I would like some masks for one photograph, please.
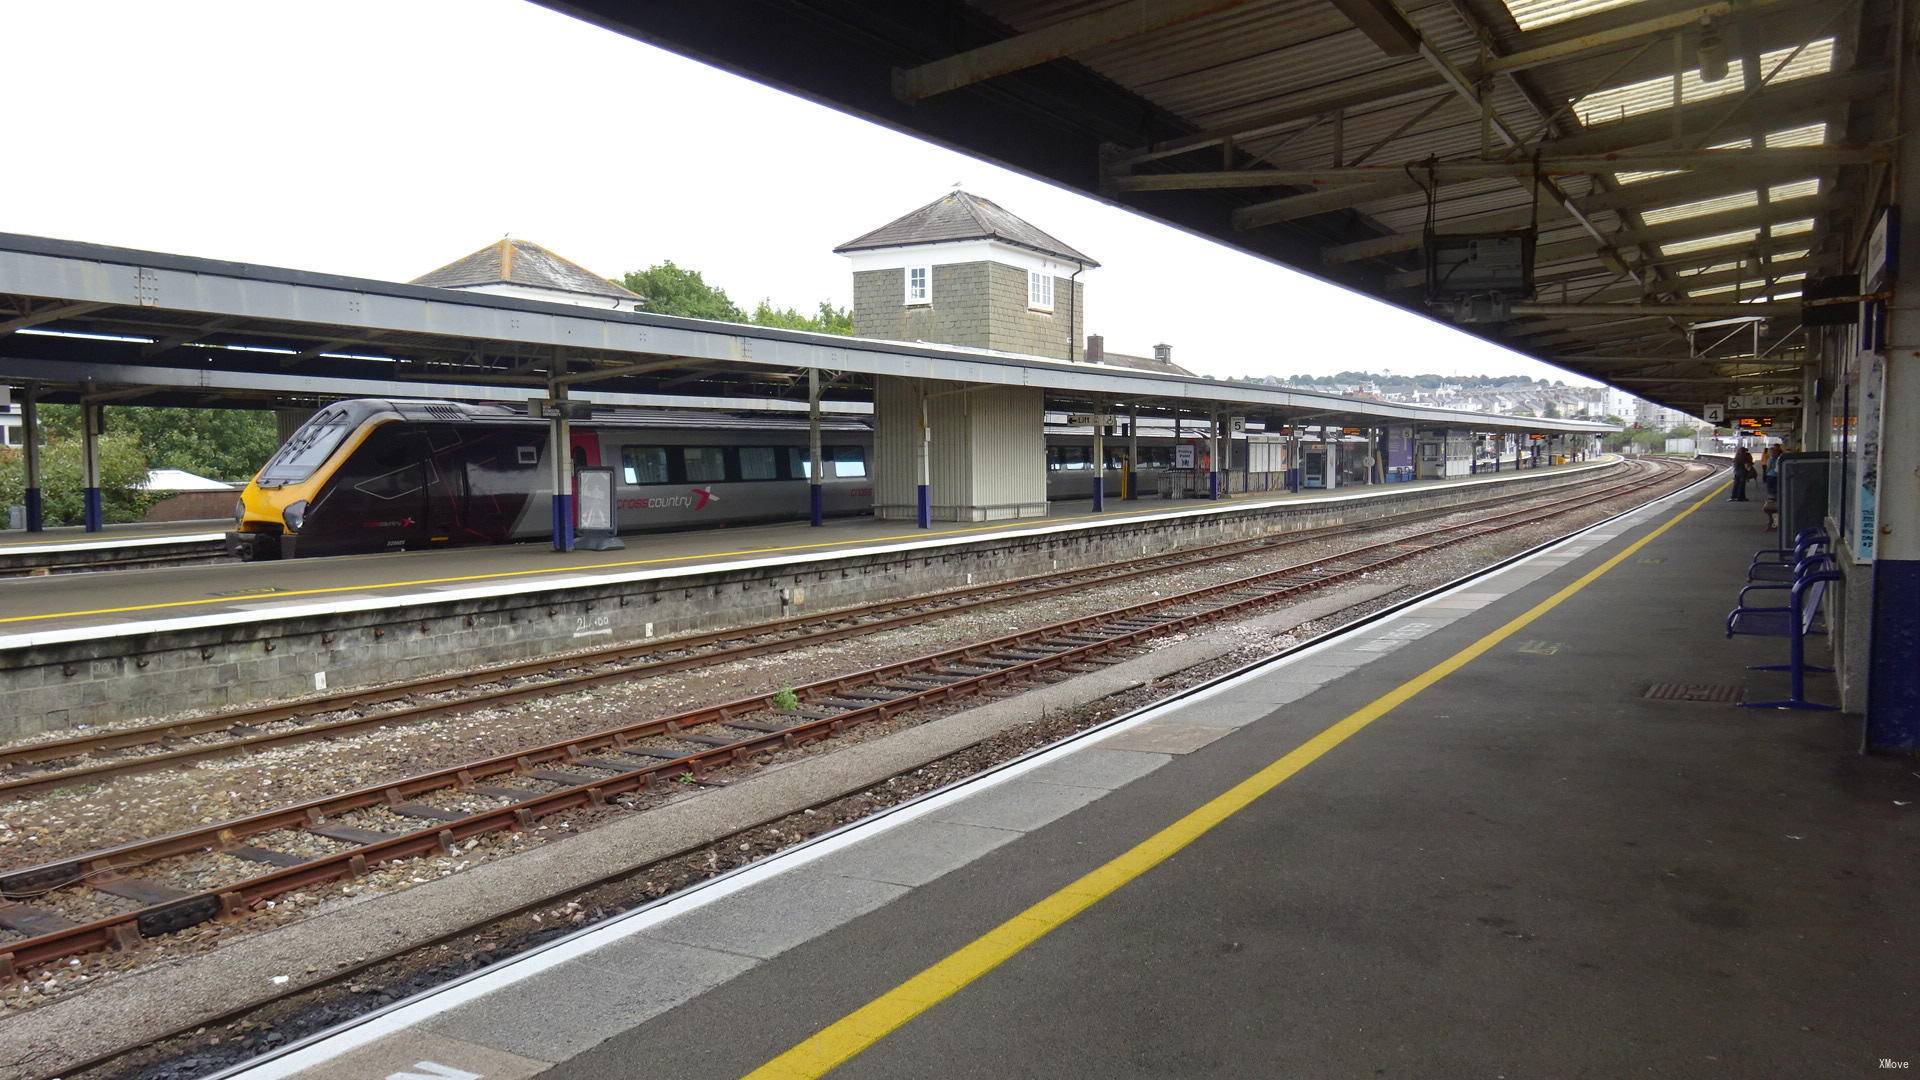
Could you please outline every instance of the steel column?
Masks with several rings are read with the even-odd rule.
[[[1092,498],[1092,508],[1095,513],[1104,511],[1105,457],[1105,433],[1107,417],[1105,402],[1096,401],[1096,408],[1092,447],[1094,482]]]
[[[917,474],[917,496],[916,519],[919,529],[929,529],[931,525],[930,502],[930,427],[928,395],[923,381],[915,381],[919,402],[918,418],[919,428],[916,442]]]
[[[1901,228],[1897,251],[1887,257],[1903,273],[1888,304],[1886,341],[1880,343],[1884,376],[1881,385],[1877,485],[1856,495],[1864,508],[1872,498],[1873,566],[1849,568],[1872,573],[1872,587],[1864,744],[1866,749],[1910,753],[1920,750],[1920,483],[1920,424],[1920,339],[1920,285],[1912,271],[1920,265],[1920,227]],[[1920,84],[1903,71],[1897,85],[1898,130],[1910,136],[1899,141],[1892,203],[1909,210],[1920,206],[1920,141],[1910,135],[1920,129]],[[1916,43],[1909,20],[1901,25],[1900,57],[1909,57]]]
[[[1137,500],[1137,474],[1139,458],[1138,419],[1137,405],[1129,406],[1129,443],[1127,461],[1127,470],[1124,480],[1124,498],[1129,501]]]
[[[555,405],[550,421],[549,441],[551,462],[551,477],[554,485],[551,503],[551,524],[552,546],[554,550],[564,552],[574,550],[573,480],[570,423],[565,414],[566,384],[555,381],[549,394]]]
[[[820,399],[821,389],[818,368],[808,368],[809,410],[809,470],[808,474],[810,524],[815,527],[822,526],[824,513],[823,482],[823,456],[820,423]]]
[[[30,532],[41,532],[44,526],[41,481],[41,467],[37,410],[38,384],[29,384],[26,388],[22,404],[25,476],[24,503],[26,528]]]
[[[104,521],[98,450],[98,438],[102,431],[102,405],[82,400],[82,439],[84,482],[84,529],[90,533],[103,531]]]

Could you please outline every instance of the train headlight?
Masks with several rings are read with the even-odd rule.
[[[302,528],[308,507],[307,501],[299,500],[288,505],[283,512],[283,520],[288,531],[297,532]]]
[[[233,515],[236,523],[244,522],[245,508],[244,500],[236,500],[233,511]]]

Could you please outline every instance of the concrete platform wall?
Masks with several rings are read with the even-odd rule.
[[[915,593],[1011,578],[1195,545],[1328,525],[1593,479],[1592,471],[1574,475],[1549,471],[1498,485],[1425,488],[1362,501],[1315,501],[1059,532],[1016,535],[905,551],[877,551],[798,566],[771,562],[739,569],[399,607],[0,650],[0,739],[125,719],[204,711],[313,694],[319,672],[330,690],[371,686],[452,670],[466,670],[588,647],[708,629],[896,597],[907,582]]]

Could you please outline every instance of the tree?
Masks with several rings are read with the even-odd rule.
[[[249,481],[279,446],[277,423],[272,413],[256,410],[164,408],[133,406],[106,406],[104,419],[106,432],[131,434],[150,468],[173,468],[232,483]],[[40,407],[39,420],[45,439],[79,439],[81,409],[73,405],[45,404]]]
[[[98,442],[104,519],[110,523],[140,521],[155,497],[143,490],[149,467],[136,433],[108,431]],[[49,433],[41,455],[43,512],[48,525],[78,525],[84,523],[84,478],[81,440],[76,433]],[[16,450],[0,451],[0,506],[21,505],[24,501],[25,473],[24,453]]]
[[[663,314],[729,322],[746,322],[747,317],[722,289],[708,284],[699,271],[684,269],[667,260],[646,269],[627,273],[619,284],[645,298],[641,306],[642,310]]]
[[[1544,402],[1541,415],[1545,418],[1560,418],[1562,414],[1556,403],[1550,399]]]
[[[774,308],[769,299],[762,298],[748,321],[753,324],[780,328],[851,336],[854,331],[851,310],[836,307],[828,301],[820,301],[816,316],[807,316],[792,308]]]

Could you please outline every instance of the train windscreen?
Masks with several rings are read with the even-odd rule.
[[[352,425],[345,412],[320,414],[298,429],[262,469],[255,481],[262,486],[280,486],[304,481],[311,476],[344,441]]]

